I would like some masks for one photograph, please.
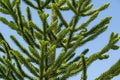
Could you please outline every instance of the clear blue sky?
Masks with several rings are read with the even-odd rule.
[[[107,31],[102,34],[96,39],[95,40],[88,43],[82,47],[81,47],[75,51],[78,53],[82,52],[82,50],[87,49],[85,48],[89,48],[90,50],[88,54],[86,55],[88,56],[98,51],[99,51],[106,45],[109,38],[110,33],[113,32],[118,32],[120,35],[120,21],[119,23],[120,19],[120,1],[118,0],[92,0],[94,4],[94,8],[97,8],[102,5],[108,2],[112,3],[111,4],[109,8],[101,12],[100,13],[97,19],[93,22],[92,22],[90,26],[97,24],[101,19],[107,16],[112,16],[112,19],[109,25],[109,27]],[[108,69],[109,69],[111,65],[115,63],[119,58],[120,60],[120,49],[116,51],[110,50],[108,53],[110,54],[110,58],[108,59],[103,60],[101,61],[99,60],[95,62],[91,65],[90,66],[87,71],[88,71],[88,80],[93,80],[103,72]],[[9,36],[10,34],[17,35],[14,31],[10,29],[5,25],[0,22],[0,32],[2,32],[6,39],[11,45],[12,47],[13,45],[14,49],[18,49],[13,43],[10,39]],[[80,80],[80,74],[76,75],[68,79],[69,80]],[[33,11],[34,21],[35,22],[38,24],[41,24],[37,21],[38,17],[35,15],[37,14]],[[68,18],[69,20],[69,18],[72,14],[73,13],[69,13],[69,15],[66,11],[64,14],[67,20]],[[120,75],[112,79],[113,80],[120,80]],[[25,44],[20,37],[17,36],[17,39],[18,37],[20,41],[21,39],[21,43]],[[24,9],[25,5],[22,6],[23,14],[25,9],[25,7]],[[0,13],[0,16],[3,16],[7,18],[9,16],[6,16]],[[120,42],[117,44],[120,45]],[[81,20],[84,21],[84,20],[85,19]],[[10,17],[9,19],[11,19]],[[76,54],[78,55],[80,54]]]

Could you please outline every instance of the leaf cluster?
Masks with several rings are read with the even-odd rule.
[[[99,59],[101,60],[105,59],[109,57],[109,55],[104,54],[106,53],[111,49],[116,50],[120,47],[119,46],[115,44],[118,42],[120,38],[118,34],[112,33],[111,34],[108,44],[102,49],[99,51],[88,57],[86,57],[86,55],[89,50],[89,49],[82,50],[84,51],[78,54],[80,55],[76,57],[74,57],[76,53],[75,50],[90,41],[91,41],[101,34],[105,31],[107,30],[111,17],[106,17],[103,19],[89,30],[88,29],[88,25],[94,20],[95,20],[100,12],[108,7],[110,3],[107,3],[96,9],[92,9],[93,5],[90,0],[43,0],[33,0],[35,1],[29,0],[0,0],[0,12],[4,14],[9,15],[11,16],[13,20],[11,21],[1,16],[0,17],[0,21],[7,25],[9,27],[17,32],[24,40],[28,45],[28,49],[24,47],[16,37],[12,35],[10,37],[17,46],[19,47],[20,51],[18,50],[14,50],[10,45],[5,39],[2,34],[1,32],[0,35],[0,51],[4,54],[0,59],[0,78],[10,80],[23,80],[27,78],[31,80],[65,80],[70,77],[82,71],[81,80],[87,80],[87,68],[95,61]],[[107,71],[95,79],[97,80],[109,80],[120,73],[119,66],[120,61],[119,61],[114,65]],[[40,23],[41,21],[42,26],[37,25],[33,20],[32,17],[33,12],[32,14],[31,8],[32,8],[37,11],[39,19]],[[70,21],[71,22],[66,21],[66,20],[62,14],[62,12],[67,11],[71,10],[74,14]],[[22,15],[21,7],[22,1],[26,3],[27,7],[26,8],[26,15]],[[86,16],[90,18],[77,26],[78,22],[79,21],[81,17],[87,17]],[[58,48],[62,49],[57,58],[56,57],[57,52],[56,52]],[[51,10],[52,13],[50,14],[45,13],[45,9]],[[28,70],[32,75],[32,76],[27,73],[24,69],[25,68],[29,69]],[[47,20],[50,15],[51,17],[51,22]]]

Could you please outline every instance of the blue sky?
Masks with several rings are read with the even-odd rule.
[[[79,53],[83,51],[84,49],[89,48],[90,50],[88,54],[85,56],[88,56],[96,52],[101,50],[107,43],[109,39],[109,36],[111,32],[116,32],[120,34],[120,21],[119,23],[120,17],[120,1],[118,0],[92,0],[94,4],[94,8],[97,8],[102,5],[108,2],[112,3],[108,6],[110,7],[105,10],[101,12],[100,13],[98,17],[95,21],[90,24],[90,27],[98,23],[99,23],[100,20],[107,16],[112,16],[112,19],[109,25],[109,27],[107,31],[102,34],[97,38],[93,41],[89,42],[83,46],[77,49],[76,52],[76,53]],[[103,61],[99,60],[98,60],[91,65],[89,67],[87,71],[88,71],[88,80],[93,80],[103,72],[106,70],[108,70],[112,64],[114,64],[119,58],[120,60],[120,49],[116,51],[110,50],[108,53],[110,54],[110,58],[109,59],[101,60]],[[5,25],[0,22],[0,32],[2,32],[6,39],[11,45],[12,47],[13,45],[14,49],[18,49],[9,38],[10,34],[12,34],[16,36],[17,35],[14,31],[10,29]],[[69,80],[79,80],[80,78],[80,74],[78,74],[68,79]],[[37,21],[38,18],[35,12],[33,10],[33,14],[34,18],[33,16],[34,22],[37,22],[35,23],[39,24],[41,23]],[[66,18],[66,19],[70,20],[69,19],[72,14],[72,13],[65,12],[64,15]],[[112,79],[113,80],[118,80],[120,79],[120,75]],[[6,16],[0,13],[0,16],[3,16],[7,18],[8,17],[10,21],[11,18],[9,16]],[[25,44],[22,39],[18,36],[16,37],[22,42],[20,43]],[[23,13],[24,15],[25,5],[22,6]],[[120,41],[119,40],[118,45],[120,45]],[[82,23],[85,19],[82,19],[84,20],[81,20]],[[46,12],[49,13],[51,12]],[[80,54],[76,54],[78,55]]]

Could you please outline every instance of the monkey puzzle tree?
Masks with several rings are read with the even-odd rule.
[[[16,50],[12,48],[15,46],[11,46],[3,36],[1,32],[0,35],[0,51],[3,56],[0,57],[0,79],[9,80],[26,80],[24,79],[33,80],[65,80],[70,77],[82,71],[81,80],[87,80],[87,69],[91,63],[92,63],[98,59],[105,59],[109,57],[109,55],[104,54],[107,52],[111,49],[116,50],[120,47],[115,44],[119,41],[120,38],[118,34],[112,33],[111,32],[110,38],[108,42],[105,47],[99,51],[93,54],[88,57],[85,56],[89,49],[82,50],[84,51],[78,55],[80,56],[75,56],[76,52],[75,51],[78,47],[80,48],[81,46],[94,39],[106,30],[110,21],[111,17],[106,17],[100,21],[100,22],[90,29],[88,29],[88,25],[94,20],[95,20],[100,12],[105,9],[109,6],[109,3],[107,3],[98,8],[93,10],[92,8],[93,4],[92,5],[91,0],[0,0],[0,12],[4,14],[8,15],[12,17],[12,20],[10,21],[2,16],[0,16],[0,21],[2,22],[12,29],[16,31],[18,35],[22,37],[27,44],[28,48],[24,47],[16,37],[12,35],[10,37],[13,41],[19,48],[19,50]],[[120,60],[119,60],[108,70],[95,79],[97,80],[109,80],[120,73]],[[32,13],[31,9],[33,9],[37,12],[40,19],[39,21],[41,22],[42,26],[36,24],[32,18]],[[72,11],[74,14],[69,22],[63,17],[66,16],[61,14],[65,12],[66,11]],[[27,5],[26,10],[26,15],[23,15],[21,9],[21,4],[23,4],[23,2]],[[80,24],[78,23],[81,17],[88,17],[88,20],[87,20]],[[51,14],[47,14],[45,11],[46,9],[51,11]],[[33,75],[29,75],[26,71],[25,68],[29,69],[27,70]],[[59,49],[59,48],[63,49],[59,53],[55,50]],[[47,19],[50,18],[50,20]],[[79,24],[79,26],[76,25]],[[57,53],[58,56],[56,56]]]

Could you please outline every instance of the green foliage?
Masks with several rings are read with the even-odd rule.
[[[91,0],[38,0],[0,0],[0,12],[6,15],[12,16],[12,20],[10,21],[4,17],[0,16],[0,21],[5,24],[9,27],[14,30],[24,39],[25,43],[27,43],[28,47],[28,48],[24,47],[24,46],[15,36],[11,35],[10,37],[15,44],[16,44],[19,49],[20,50],[15,50],[10,45],[5,39],[2,34],[1,32],[0,35],[0,50],[3,54],[4,55],[0,57],[0,79],[9,80],[25,80],[26,78],[30,80],[65,80],[70,77],[82,71],[81,80],[87,80],[87,69],[93,62],[97,60],[101,60],[109,58],[109,54],[105,54],[110,50],[119,50],[119,46],[115,44],[119,41],[120,37],[118,34],[112,33],[108,42],[108,44],[99,51],[95,53],[88,57],[86,57],[86,55],[89,50],[90,49],[86,49],[81,53],[75,57],[76,52],[74,51],[79,47],[80,47],[90,41],[93,40],[102,33],[107,30],[111,17],[107,17],[101,20],[98,24],[94,26],[89,30],[88,31],[88,26],[92,21],[96,19],[98,15],[101,11],[106,9],[110,4],[111,3],[107,3],[96,9],[92,10],[93,4],[91,4]],[[120,60],[118,60],[111,68],[99,76],[96,80],[109,80],[115,76],[120,74],[119,63],[120,65]],[[41,27],[35,23],[32,17],[32,13],[31,9],[33,9],[37,11],[39,19],[39,20],[43,26]],[[62,16],[63,11],[69,11],[69,10],[73,12],[74,14],[69,23],[65,18],[63,14]],[[23,15],[21,9],[21,4],[23,4],[23,2],[27,5],[26,10],[26,15]],[[88,20],[87,20],[80,24],[78,22],[81,17],[89,17]],[[45,13],[45,9],[51,10],[52,13],[50,14]],[[55,51],[59,48],[63,49],[62,50],[59,54]],[[33,75],[29,75],[24,69],[25,68],[29,69],[27,70]],[[51,22],[47,20],[50,16]],[[58,54],[57,58],[56,54]],[[79,24],[78,26],[76,25]]]

